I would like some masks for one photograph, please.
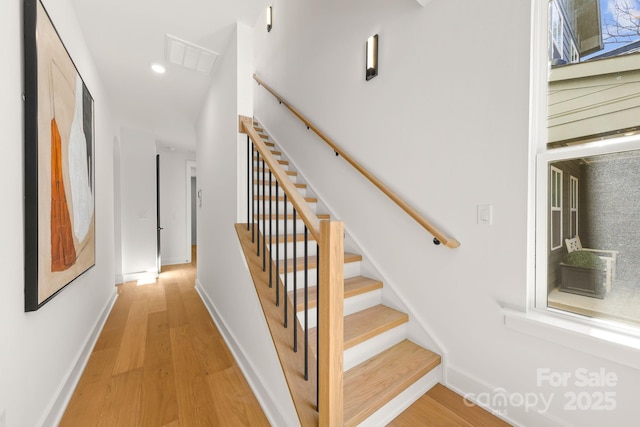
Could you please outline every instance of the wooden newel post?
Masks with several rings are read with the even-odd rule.
[[[253,119],[250,117],[240,115],[239,118],[239,127],[238,132],[244,134],[248,134],[248,129],[252,128],[253,124]]]
[[[319,306],[320,311],[319,340],[319,426],[343,426],[343,370],[344,320],[343,312],[344,294],[344,223],[337,221],[320,221],[320,261]]]

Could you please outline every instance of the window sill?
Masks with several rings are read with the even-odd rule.
[[[640,336],[636,336],[619,331],[614,331],[595,325],[591,325],[577,321],[570,316],[557,313],[532,310],[525,312],[508,308],[503,308],[506,327],[519,332],[540,338],[557,344],[636,369],[640,369]]]

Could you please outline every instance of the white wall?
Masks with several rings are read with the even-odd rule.
[[[114,236],[115,258],[115,284],[122,284],[124,281],[122,266],[122,214],[121,197],[122,193],[121,166],[121,146],[118,138],[114,137],[113,143],[114,171],[113,169],[114,189]]]
[[[0,72],[0,127],[3,133],[3,153],[0,157],[0,264],[0,413],[6,409],[6,425],[10,427],[53,425],[74,385],[66,382],[69,376],[77,374],[74,368],[98,321],[115,296],[113,283],[114,271],[113,166],[112,143],[115,133],[107,97],[82,36],[73,8],[68,0],[45,0],[44,4],[95,101],[96,207],[96,265],[61,291],[57,296],[36,312],[24,313],[23,178],[23,104],[21,98],[23,90],[22,65],[22,0],[5,0],[0,3],[1,44],[4,60]]]
[[[156,250],[157,246],[156,177],[156,143],[153,135],[144,131],[127,128],[121,128],[121,156],[120,160],[121,176],[121,213],[122,235],[122,269],[125,281],[134,279],[137,275],[157,271]]]
[[[447,383],[462,392],[492,392],[500,387],[515,396],[536,393],[553,397],[551,408],[543,413],[514,405],[507,406],[505,416],[523,425],[632,426],[640,415],[636,401],[640,382],[639,371],[506,329],[500,304],[525,307],[527,287],[527,193],[528,173],[530,0],[469,1],[433,1],[423,8],[414,1],[359,0],[348,2],[334,0],[301,4],[274,0],[274,27],[269,34],[260,20],[255,30],[256,73],[380,179],[422,213],[462,243],[456,250],[433,246],[431,237],[288,113],[263,89],[255,86],[255,113],[330,207],[365,250],[388,284],[413,306],[414,312],[434,333],[445,350]],[[597,373],[601,368],[618,376],[615,388],[584,388],[569,382],[566,387],[553,388],[537,383],[537,369],[548,369],[554,372],[573,372],[578,366]],[[587,393],[590,399],[595,391],[615,391],[615,411],[565,411],[566,393]],[[379,34],[379,76],[365,82],[365,41],[374,33]],[[476,224],[477,205],[493,204],[493,226]]]
[[[195,152],[178,150],[158,149],[160,157],[160,211],[161,225],[164,229],[161,232],[162,265],[167,265],[191,262],[191,248],[188,244],[191,239],[191,230],[187,223],[187,204],[191,204],[191,194],[187,190],[191,184],[187,180],[187,161],[195,161]]]
[[[252,116],[251,104],[246,102],[246,88],[251,86],[251,73],[242,70],[252,70],[252,29],[242,24],[238,24],[236,33],[216,66],[211,87],[202,108],[197,125],[197,160],[198,188],[202,190],[202,206],[198,208],[198,288],[203,294],[231,348],[241,357],[240,364],[269,417],[274,425],[297,425],[297,419],[293,406],[257,296],[242,253],[234,226],[240,216],[237,207],[238,188],[244,188],[241,184],[236,185],[240,174],[237,158],[246,159],[246,151],[237,148],[238,140],[246,147],[246,139],[238,134],[238,114]]]

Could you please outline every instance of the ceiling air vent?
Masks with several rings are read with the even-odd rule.
[[[197,45],[178,38],[168,34],[166,36],[166,56],[167,62],[209,75],[212,70],[219,55],[218,53],[212,51]]]

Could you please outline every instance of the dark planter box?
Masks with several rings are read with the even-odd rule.
[[[560,291],[603,299],[605,294],[604,279],[604,270],[585,267],[579,267],[560,263],[561,275],[561,282]]]

